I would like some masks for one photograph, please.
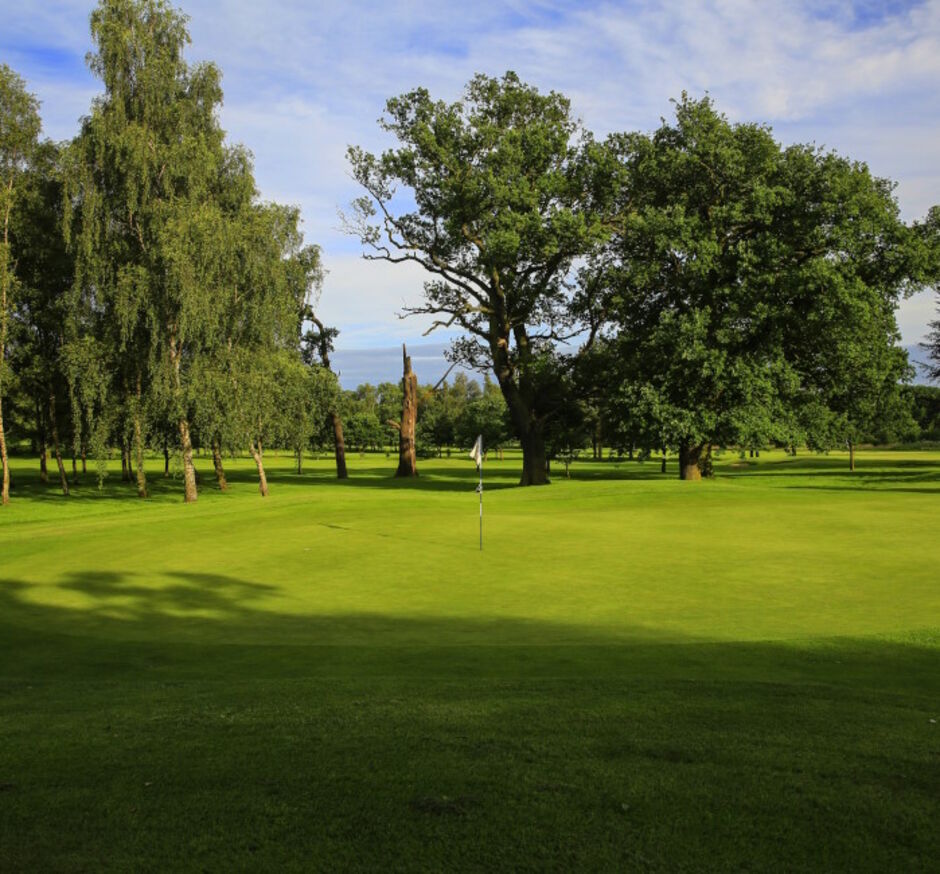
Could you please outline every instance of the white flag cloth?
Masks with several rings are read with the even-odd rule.
[[[479,435],[476,440],[469,454],[470,458],[475,461],[477,468],[481,466],[483,458],[482,441],[482,435]]]

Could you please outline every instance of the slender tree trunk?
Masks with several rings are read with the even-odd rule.
[[[180,417],[178,424],[181,440],[184,478],[184,501],[188,503],[196,502],[198,496],[193,458],[193,449],[187,417]]]
[[[178,427],[181,439],[184,481],[184,502],[189,503],[197,502],[198,496],[195,470],[193,460],[193,450],[188,419],[181,411],[178,418]],[[174,388],[177,402],[182,410],[182,390],[180,374],[181,356],[181,351],[174,332],[170,332],[169,349],[174,375]]]
[[[40,399],[37,397],[35,400],[38,446],[40,455],[40,478],[42,483],[48,484],[47,452],[45,424],[41,411]]]
[[[853,441],[848,441],[849,455],[849,468],[851,472],[855,472],[855,445]]]
[[[402,418],[399,427],[399,462],[395,477],[414,477],[418,475],[416,467],[415,435],[417,408],[417,378],[412,368],[411,359],[407,354],[405,344],[403,344],[403,376],[402,380],[403,396]]]
[[[144,498],[148,496],[143,453],[143,435],[141,417],[142,387],[140,371],[136,374],[134,420],[134,448],[137,492],[139,497]]]
[[[334,442],[336,469],[338,479],[344,479],[348,478],[345,454],[345,447],[342,421],[338,412],[333,411],[328,414],[328,419],[332,430]]]
[[[142,429],[139,414],[135,414],[134,426],[135,458],[137,491],[138,497],[146,498],[148,495],[144,463],[142,439]]]
[[[696,481],[701,479],[701,470],[699,464],[703,447],[702,444],[695,445],[684,443],[679,446],[679,473],[680,479]]]
[[[122,482],[131,482],[131,473],[130,452],[126,439],[122,439],[121,452],[122,474]]]
[[[2,490],[0,490],[0,505],[6,505],[9,503],[10,491],[10,476],[8,454],[3,421],[2,400],[2,385],[0,385],[0,466],[2,466]],[[0,353],[0,366],[2,366],[2,353]]]
[[[9,250],[9,222],[13,201],[13,174],[11,171],[7,187],[6,206],[4,220],[3,243],[0,249],[0,468],[2,468],[2,486],[0,486],[0,505],[4,506],[9,503],[10,491],[10,478],[9,461],[5,433],[2,402],[3,394],[2,376],[5,359],[5,351],[8,329],[8,315],[10,279]]]
[[[74,448],[71,455],[72,474],[73,476],[73,483],[78,483],[77,457]]]
[[[212,451],[214,468],[217,481],[220,490],[224,492],[228,490],[227,480],[224,470],[221,451],[220,441],[217,437],[212,443]]]
[[[164,458],[164,470],[163,477],[169,477],[170,473],[170,455],[168,447],[168,442],[166,438],[164,438],[163,452]]]
[[[87,446],[83,443],[81,447],[81,462],[82,474],[85,475],[87,474]]]
[[[262,497],[267,497],[269,493],[265,471],[263,463],[263,450],[260,440],[256,444],[253,440],[250,444],[250,452],[256,464],[259,478],[259,489]]]
[[[60,478],[61,489],[64,496],[69,496],[69,486],[61,453],[58,434],[56,412],[56,401],[54,392],[50,392],[49,399],[49,420],[54,453]]]
[[[665,445],[662,448],[661,473],[665,474],[667,470],[667,451]]]

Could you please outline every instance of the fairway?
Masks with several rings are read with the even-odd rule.
[[[250,460],[230,461],[229,494],[212,489],[212,459],[196,459],[202,484],[198,504],[183,505],[179,480],[161,478],[162,459],[148,462],[153,497],[141,502],[114,471],[100,491],[90,470],[68,500],[39,482],[35,459],[13,458],[14,499],[0,517],[0,867],[11,871],[186,870],[927,870],[940,854],[940,583],[940,453],[868,451],[850,475],[845,454],[717,458],[715,481],[684,483],[655,463],[580,461],[545,488],[519,489],[519,456],[486,462],[484,551],[478,551],[476,470],[466,456],[419,461],[419,481],[394,480],[395,456],[350,457],[350,481],[335,481],[331,459],[307,460],[303,476],[293,473],[293,457],[266,455],[271,496],[260,498]]]

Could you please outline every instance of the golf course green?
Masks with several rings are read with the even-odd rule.
[[[261,499],[250,460],[228,461],[230,492],[215,489],[210,458],[198,458],[200,500],[184,506],[179,479],[162,477],[162,458],[149,461],[150,499],[139,501],[114,469],[100,490],[91,469],[68,499],[40,481],[35,458],[14,457],[12,502],[0,512],[0,871],[397,871],[552,870],[926,871],[940,858],[940,452],[861,451],[853,474],[844,455],[721,454],[713,481],[684,483],[654,462],[579,461],[544,488],[517,488],[521,459],[512,453],[484,464],[484,546],[479,551],[476,470],[465,454],[420,461],[417,482],[392,479],[396,457],[350,457],[350,480],[336,481],[330,458],[309,459],[299,476],[289,455],[265,455],[272,494]]]

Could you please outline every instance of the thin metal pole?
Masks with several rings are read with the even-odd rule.
[[[482,552],[483,542],[483,502],[482,498],[483,494],[482,461],[479,467],[479,483],[478,487],[479,497],[479,548]]]

